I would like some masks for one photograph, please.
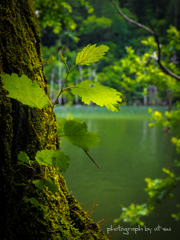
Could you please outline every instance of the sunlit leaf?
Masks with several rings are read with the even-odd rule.
[[[105,45],[102,45],[98,47],[96,47],[96,44],[92,45],[90,44],[83,48],[83,50],[79,53],[77,54],[76,61],[76,65],[90,65],[90,63],[93,63],[99,61],[100,58],[102,58],[106,51],[107,52],[109,48],[109,47]]]
[[[75,86],[75,88],[71,88],[71,92],[75,95],[77,94],[81,97],[83,102],[86,104],[90,105],[90,101],[91,101],[102,107],[105,106],[108,110],[111,109],[111,111],[116,112],[114,111],[118,112],[120,109],[119,103],[117,103],[122,101],[122,100],[120,96],[123,95],[115,89],[100,85],[99,81],[94,83],[94,82],[90,80],[85,80],[87,81],[83,81]],[[91,87],[89,86],[90,84],[91,86]]]
[[[66,119],[62,118],[58,123],[58,132],[57,136],[63,137],[63,138],[72,143],[72,144],[81,148],[84,150],[89,151],[89,147],[96,147],[98,146],[97,142],[101,141],[97,133],[93,132],[88,132],[86,123],[81,123],[81,121],[76,119]]]
[[[22,161],[23,162],[28,164],[29,162],[29,158],[25,152],[21,151],[20,152],[18,155],[18,160]]]
[[[33,108],[34,107],[41,109],[50,105],[48,98],[40,87],[36,81],[33,81],[23,74],[20,78],[18,75],[14,73],[10,74],[12,75],[6,74],[0,74],[0,76],[3,80],[4,85],[3,88],[5,88],[9,93],[10,94],[5,96],[15,99],[19,101],[23,104]]]

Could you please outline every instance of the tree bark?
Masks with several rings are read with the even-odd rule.
[[[32,174],[32,170],[22,165],[18,165],[17,157],[21,150],[27,153],[30,159],[34,159],[36,152],[43,149],[47,128],[45,121],[41,113],[38,109],[28,107],[15,100],[5,97],[8,93],[3,87],[2,79],[0,77],[0,197],[1,217],[0,235],[3,240],[16,239],[96,239],[108,239],[101,230],[98,224],[94,223],[87,217],[87,213],[81,209],[79,204],[72,195],[68,195],[68,190],[63,176],[49,171],[56,168],[45,166],[38,167],[37,172],[53,179],[58,187],[58,192],[54,195],[46,188],[42,191],[32,185],[27,194],[28,198],[35,197],[40,204],[37,208],[29,202],[23,202],[13,222],[12,217],[17,208],[25,187],[27,186]],[[20,76],[23,74],[27,75],[32,81],[36,81],[50,99],[46,78],[43,72],[43,66],[41,48],[41,44],[39,34],[39,28],[35,14],[32,0],[0,0],[0,74],[8,73],[9,74],[15,73]],[[53,138],[53,140],[48,142],[46,148],[51,150],[60,149],[60,138]],[[51,126],[49,139],[57,133],[57,119],[55,113],[53,113],[53,125]],[[48,119],[49,106],[42,110]]]

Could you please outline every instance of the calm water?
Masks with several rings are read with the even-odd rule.
[[[141,204],[145,202],[148,196],[143,190],[146,186],[145,178],[148,177],[153,179],[167,176],[162,171],[163,167],[178,171],[173,165],[173,160],[177,158],[175,148],[171,142],[172,133],[164,135],[162,127],[153,128],[147,127],[150,122],[150,116],[147,112],[148,107],[121,107],[120,113],[112,113],[104,108],[89,106],[83,106],[78,108],[74,107],[67,108],[65,107],[56,107],[55,111],[58,117],[66,117],[71,115],[86,122],[88,126],[88,131],[97,132],[101,139],[97,148],[91,148],[89,153],[100,167],[99,170],[81,149],[76,147],[62,139],[62,149],[71,159],[69,168],[64,175],[70,193],[75,196],[80,203],[83,209],[96,202],[98,205],[91,217],[96,223],[104,218],[108,221],[102,225],[102,229],[107,234],[107,229],[113,225],[113,219],[120,217],[120,203],[127,207],[132,203]],[[176,240],[180,234],[179,223],[169,216],[177,211],[175,206],[178,202],[177,198],[173,196],[173,200],[166,200],[162,205],[158,207],[154,215],[148,218],[144,218],[146,227],[152,229],[151,232],[144,229],[136,233],[134,231],[125,232],[117,231],[115,235],[110,240],[139,239],[164,239],[162,240],[171,239]],[[171,229],[171,231],[157,231],[153,230],[159,225]],[[123,222],[118,222],[115,227],[119,225],[123,227],[132,227],[131,225]],[[164,107],[155,107],[162,112],[168,110]]]

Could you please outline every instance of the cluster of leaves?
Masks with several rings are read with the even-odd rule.
[[[180,121],[180,103],[177,101],[175,105],[176,105],[177,109],[175,110],[166,111],[163,116],[162,112],[156,111],[153,112],[151,108],[148,109],[148,112],[151,113],[151,120],[152,118],[153,122],[149,123],[150,128],[151,127],[160,125],[167,128],[172,129],[172,128],[177,129],[179,125]],[[177,134],[178,139],[179,138],[179,134]],[[175,143],[175,140],[172,141]],[[175,139],[175,137],[172,138]]]
[[[88,104],[92,101],[101,106],[105,106],[113,111],[120,111],[119,102],[121,102],[121,94],[114,89],[102,86],[99,82],[94,83],[88,80],[84,81],[77,85],[66,88],[63,88],[66,80],[70,72],[78,65],[88,65],[91,63],[99,61],[108,50],[109,48],[104,45],[98,47],[88,44],[76,57],[76,64],[69,70],[68,66],[66,62],[66,58],[59,54],[61,60],[67,69],[67,74],[61,89],[54,103],[50,101],[44,92],[39,86],[36,81],[31,81],[25,74],[20,77],[16,74],[1,74],[4,84],[3,88],[9,92],[8,97],[15,99],[32,108],[38,108],[44,116],[48,130],[44,145],[44,149],[36,152],[35,159],[30,160],[26,153],[21,151],[18,155],[18,164],[22,164],[34,170],[36,165],[47,165],[56,167],[58,170],[52,170],[60,174],[66,171],[69,165],[70,157],[60,150],[49,150],[45,149],[47,144],[49,131],[52,124],[51,117],[47,118],[41,110],[47,107],[51,108],[51,113],[58,98],[64,91],[71,90],[72,94],[78,94],[84,103]],[[86,123],[81,123],[81,121],[73,118],[67,119],[62,118],[58,123],[58,129],[57,136],[65,139],[74,145],[84,150],[85,152],[96,165],[98,168],[98,166],[87,152],[89,151],[89,147],[98,147],[97,142],[101,140],[96,132],[88,132]],[[47,178],[44,176],[37,179],[32,179],[28,181],[33,184],[42,191],[45,185],[53,193],[57,192],[58,188],[51,178]],[[29,199],[25,196],[23,196],[24,201],[29,201],[36,206],[38,205],[37,200],[33,197]]]
[[[123,220],[125,222],[131,222],[133,224],[138,224],[142,226],[145,224],[143,223],[145,222],[141,221],[140,217],[145,216],[147,216],[149,213],[150,212],[148,206],[147,208],[147,204],[137,205],[134,204],[134,203],[130,203],[132,204],[128,207],[124,207],[121,203],[120,205],[122,212],[121,216],[117,219],[114,220],[114,223],[116,223]]]
[[[59,90],[60,82],[62,82],[62,79],[65,78],[66,74],[66,68],[62,61],[59,61],[60,57],[56,53],[57,49],[59,45],[57,41],[57,43],[55,46],[49,48],[45,47],[42,47],[43,52],[43,56],[45,61],[44,69],[46,77],[50,80],[48,84],[50,89],[51,99],[53,99],[55,94],[56,96]],[[88,79],[95,80],[93,77],[93,70],[91,69],[96,69],[99,63],[95,62],[91,64],[92,65],[86,64],[88,65],[82,64],[83,68],[79,69],[80,68],[74,68],[72,72],[70,73],[66,82],[66,86],[69,87],[77,84],[84,79]],[[66,48],[65,55],[67,58],[67,64],[70,65],[74,64],[74,59],[76,56],[75,50],[71,52],[68,48],[67,50]],[[65,91],[64,94],[65,94],[68,101],[68,105],[74,101],[75,97],[75,95],[70,91]],[[49,55],[52,54],[54,59],[53,62],[48,63]],[[92,47],[90,50],[93,51]]]
[[[66,46],[66,56],[69,55],[68,51],[69,47],[71,51],[76,50],[83,45],[98,43],[107,45],[111,50],[101,61],[101,63],[98,67],[97,71],[102,72],[104,67],[112,63],[112,61],[117,60],[123,56],[126,52],[124,48],[124,41],[128,45],[136,46],[136,45],[140,46],[140,42],[143,38],[138,39],[139,33],[135,39],[131,26],[125,22],[116,15],[113,7],[110,1],[105,1],[99,10],[99,1],[89,1],[89,5],[86,6],[88,11],[84,11],[79,1],[68,0],[67,3],[71,6],[72,12],[69,17],[72,18],[76,25],[76,29],[72,30],[67,26],[61,26],[63,31],[61,31],[59,35],[55,34],[51,37],[51,31],[53,28],[53,26],[45,29],[41,39],[42,39],[42,45],[50,47],[50,46],[55,45],[55,38],[59,43],[59,38],[61,43],[55,48],[54,54],[56,57],[56,50],[60,44]],[[45,72],[48,72],[50,76],[53,71],[53,66],[51,65],[49,66],[45,65]],[[41,13],[48,19],[48,10],[42,7]],[[39,23],[42,28],[44,28],[44,20],[39,16]],[[114,85],[108,82],[107,86],[115,88],[119,91],[119,89]],[[48,50],[43,47],[43,57],[45,56]],[[131,14],[127,9],[123,10],[131,16]],[[53,18],[56,14],[52,8],[50,11],[54,13]],[[76,70],[77,74],[76,75],[77,77],[80,73]],[[72,77],[72,81],[74,81],[76,77]],[[58,71],[55,71],[55,74],[58,75]],[[56,21],[59,22],[58,18],[57,16]],[[64,23],[65,25],[67,21],[65,19]],[[37,9],[36,4],[34,9]],[[47,9],[52,7],[48,6]],[[41,2],[43,0],[37,0]],[[131,43],[134,41],[137,43]],[[127,89],[126,93],[129,91]],[[58,76],[55,78],[58,79]]]
[[[149,196],[151,201],[153,202],[153,205],[159,202],[164,198],[167,196],[170,198],[174,197],[173,196],[172,192],[171,194],[172,189],[178,185],[178,181],[180,180],[180,177],[176,177],[174,173],[169,170],[165,168],[163,168],[162,171],[169,175],[169,176],[164,179],[157,179],[153,180],[149,178],[146,178],[145,181],[147,182],[147,186],[145,189]]]
[[[163,199],[168,198],[172,198],[173,196],[172,190],[180,184],[180,177],[175,176],[175,174],[169,170],[165,168],[162,168],[163,172],[169,175],[169,176],[163,179],[156,179],[146,178],[145,181],[147,182],[147,186],[145,190],[148,194],[149,195],[148,202],[140,205],[132,203],[129,207],[125,207],[121,204],[120,203],[121,210],[122,212],[120,217],[114,221],[116,223],[120,221],[129,222],[133,224],[138,224],[142,226],[146,223],[144,223],[141,218],[145,216],[148,216],[154,210],[156,205],[162,202]],[[178,215],[179,217],[180,213],[176,214],[170,215],[178,220]],[[176,161],[176,166],[180,165],[180,161]]]

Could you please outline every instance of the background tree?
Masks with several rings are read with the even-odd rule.
[[[47,167],[38,167],[37,172],[47,177],[51,177],[58,187],[58,191],[55,195],[46,188],[43,192],[31,185],[27,193],[27,197],[34,195],[40,204],[37,208],[29,202],[19,202],[32,173],[30,169],[22,165],[18,165],[17,156],[20,151],[26,152],[30,159],[33,159],[37,151],[42,149],[46,134],[47,127],[41,114],[37,109],[33,109],[23,105],[17,101],[7,97],[6,96],[8,92],[2,88],[3,84],[0,78],[0,133],[1,137],[0,142],[1,159],[0,164],[0,187],[1,197],[0,202],[1,210],[1,235],[2,239],[18,239],[22,238],[35,239],[89,239],[92,235],[97,239],[107,239],[102,232],[97,224],[87,217],[87,213],[81,209],[79,204],[72,195],[68,193],[67,187],[63,176],[51,171],[55,168]],[[23,74],[27,75],[32,81],[36,81],[49,98],[49,92],[46,78],[43,72],[43,65],[41,47],[40,33],[32,0],[23,0],[19,1],[9,0],[2,0],[0,4],[0,74],[10,74],[15,73],[20,76]],[[48,142],[46,149],[60,149],[60,139],[57,137]],[[53,122],[49,138],[57,132],[57,122],[56,115],[53,113]],[[49,106],[42,110],[48,119]]]

